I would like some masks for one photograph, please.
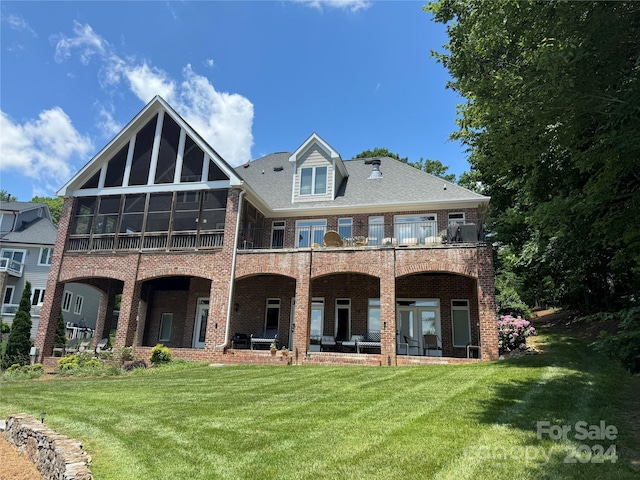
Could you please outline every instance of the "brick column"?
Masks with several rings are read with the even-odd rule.
[[[224,342],[226,323],[228,295],[227,290],[223,295],[217,284],[212,280],[209,297],[209,312],[205,342],[205,350],[213,351],[216,345],[220,345]],[[225,281],[228,281],[228,276],[226,276]]]
[[[382,365],[396,365],[396,305],[395,282],[395,249],[389,249],[385,251],[382,263],[382,275],[380,279],[380,305],[381,361]]]
[[[59,275],[62,265],[62,259],[68,231],[70,225],[74,199],[70,197],[65,197],[59,222],[58,227],[57,235],[52,257],[52,261],[50,269],[35,342],[35,347],[37,347],[40,353],[40,362],[46,356],[51,356],[53,351],[53,342],[56,326],[61,309],[62,299],[64,288],[64,284],[58,284]]]
[[[303,357],[309,349],[309,345],[310,339],[309,335],[310,323],[310,292],[311,284],[309,264],[312,259],[311,254],[307,254],[300,257],[298,272],[296,279],[295,306],[294,319],[295,327],[293,333],[293,350],[291,353],[296,363],[301,363]]]
[[[122,298],[115,343],[116,347],[132,346],[136,329],[142,282],[136,282],[134,278],[125,280],[122,294]]]
[[[114,302],[115,304],[113,290],[111,282],[109,282],[106,291],[101,291],[99,306],[97,314],[94,336],[96,341],[109,336],[110,330],[111,318]]]
[[[496,319],[495,292],[493,260],[492,249],[489,247],[478,249],[478,279],[477,283],[478,293],[478,303],[480,330],[480,339],[482,360],[494,360],[498,359],[498,333]]]

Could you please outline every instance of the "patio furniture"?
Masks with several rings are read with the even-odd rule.
[[[421,351],[420,347],[420,343],[418,340],[404,336],[405,341],[408,345],[408,350],[411,351],[411,349],[415,349],[415,355],[420,355]]]
[[[100,340],[96,346],[95,351],[96,354],[99,354],[103,352],[111,350],[110,346],[109,348],[108,346],[109,340],[108,338],[104,338]]]
[[[441,341],[438,335],[432,334],[423,334],[424,343],[423,348],[424,346],[424,356],[430,356],[433,351],[433,356],[442,356],[442,346]]]
[[[320,342],[321,347],[321,351],[325,351],[326,349],[335,350],[336,345],[336,341],[334,336],[331,336],[323,335]]]
[[[407,342],[402,342],[401,339],[400,335],[398,333],[397,338],[397,354],[400,355],[401,353],[402,347],[404,347],[404,353],[405,355],[409,355],[409,346]],[[405,339],[406,341],[406,336]]]
[[[338,232],[334,231],[327,231],[323,238],[323,244],[328,247],[343,247],[343,242]]]
[[[345,348],[356,350],[356,346],[358,341],[360,341],[365,337],[362,335],[352,335],[350,339],[350,340],[342,342],[343,352]]]
[[[481,358],[481,347],[478,345],[473,345],[470,343],[466,345],[467,358]],[[471,356],[476,351],[475,355],[477,356]]]
[[[68,353],[75,353],[79,350],[78,349],[79,338],[75,338],[70,340],[67,346],[63,348],[63,355],[65,355]],[[54,350],[54,357],[55,355],[55,348]]]
[[[247,334],[243,333],[237,333],[233,336],[232,341],[232,348],[238,349],[245,348],[249,348],[249,337]]]
[[[381,348],[380,332],[367,332],[362,340],[357,341],[356,344],[357,353],[361,353],[362,350],[366,349],[370,349]]]
[[[460,230],[460,237],[462,242],[476,242],[478,239],[478,235],[477,230],[475,224],[462,224],[459,226]]]
[[[462,240],[461,233],[460,225],[456,223],[450,223],[447,229],[447,241],[450,243],[455,242],[459,242]]]
[[[254,350],[254,345],[266,345],[267,349],[273,342],[277,347],[278,337],[278,333],[279,333],[277,329],[261,329],[255,334],[251,334],[251,340],[250,338],[251,346],[251,350]]]
[[[88,340],[83,340],[80,344],[78,348],[78,352],[79,350],[80,352],[85,350],[88,349],[91,343],[91,339],[86,339]]]
[[[359,236],[355,236],[357,237],[354,237],[355,246],[367,246],[368,242],[368,237]]]

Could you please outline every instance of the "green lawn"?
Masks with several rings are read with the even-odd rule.
[[[573,339],[547,335],[536,338],[546,354],[493,363],[457,366],[399,367],[279,367],[257,366],[199,367],[186,370],[160,370],[132,376],[92,379],[60,379],[45,381],[0,382],[0,417],[24,411],[37,417],[43,409],[47,412],[46,423],[59,432],[82,441],[93,458],[92,469],[96,479],[327,478],[368,478],[385,479],[452,478],[530,479],[547,478],[639,478],[640,441],[625,399],[638,390],[638,381]],[[596,426],[602,420],[619,430],[616,440],[575,440],[575,423],[581,420]],[[617,462],[591,463],[587,455],[568,465],[564,459],[583,443],[582,450],[616,445]],[[567,442],[536,438],[536,421],[548,421],[552,425],[572,425]]]

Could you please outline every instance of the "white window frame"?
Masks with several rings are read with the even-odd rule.
[[[384,216],[368,216],[368,245],[381,245],[384,237]]]
[[[63,295],[62,306],[62,311],[65,312],[69,312],[70,310],[72,300],[73,296],[72,292],[66,291],[65,291]]]
[[[11,285],[7,285],[3,294],[3,304],[12,304],[13,298],[15,291],[15,286]],[[7,302],[4,302],[5,299],[7,299],[7,292],[11,291],[9,292],[12,292],[10,294]]]
[[[469,300],[467,299],[451,299],[451,318],[452,338],[452,342],[454,347],[466,347],[467,344],[472,342],[471,323]],[[454,311],[467,311],[468,329],[468,342],[463,344],[456,343],[454,321]],[[464,305],[455,305],[456,302],[465,303]]]
[[[307,219],[308,220],[300,220],[296,221],[295,248],[310,248],[315,243],[322,244],[322,238],[323,238],[327,228],[327,219],[315,219],[311,220]],[[309,235],[309,244],[301,246],[300,243],[301,229],[308,229]],[[314,237],[317,230],[322,231],[322,236],[318,238],[319,242],[316,242]]]
[[[41,305],[43,302],[45,292],[45,288],[34,288],[32,293],[31,300],[31,304],[32,306]]]
[[[51,264],[53,252],[53,247],[41,247],[38,262],[38,266],[50,266]],[[44,262],[43,259],[43,254],[44,256]]]
[[[367,329],[367,332],[381,332],[381,324],[382,322],[381,317],[381,313],[380,298],[369,298],[368,301]],[[372,311],[378,311],[377,317],[378,325],[378,330],[371,330]]]
[[[328,191],[329,175],[329,170],[327,166],[314,166],[312,167],[304,167],[300,168],[299,194],[301,196],[322,195],[326,195]],[[318,169],[326,169],[324,192],[316,193],[316,174]],[[310,193],[302,193],[302,175],[305,170],[311,170],[311,189]]]
[[[286,229],[286,221],[273,221],[272,223],[271,242],[271,248],[284,248],[285,237]],[[276,232],[277,231],[282,231],[282,246],[276,247],[274,247],[274,232]]]
[[[351,298],[336,298],[335,303],[335,309],[334,336],[337,336],[338,332],[338,311],[341,309],[345,309],[348,311],[347,330],[347,339],[350,339],[351,335],[351,324],[352,320],[351,311]]]
[[[315,297],[312,298],[310,314],[311,314],[310,319],[309,330],[311,338],[316,337],[321,337],[324,333],[324,323],[325,319],[324,310],[324,297]],[[312,331],[312,324],[313,314],[314,310],[320,312],[320,331],[319,335],[315,335]]]
[[[399,244],[422,244],[426,243],[426,238],[430,237],[434,237],[438,236],[437,217],[434,212],[433,214],[405,215],[394,215],[394,237],[397,239]]]
[[[80,315],[82,312],[82,310],[84,298],[82,295],[76,295],[76,298],[74,304],[74,308],[73,313],[76,315]]]
[[[267,328],[272,329],[275,327],[268,327],[267,324],[268,314],[270,309],[277,309],[278,313],[277,318],[277,324],[275,328],[277,329],[279,328],[281,311],[281,298],[267,298],[266,303],[265,314],[264,325],[265,331]]]
[[[465,224],[466,217],[465,212],[449,212],[448,215],[448,224]]]
[[[172,328],[173,313],[162,313],[160,325],[159,336],[159,341],[164,342],[170,341]],[[168,334],[164,336],[163,335],[164,330],[168,324]]]
[[[338,218],[338,233],[342,239],[347,238],[353,238],[353,218]],[[348,229],[348,233],[344,230]]]

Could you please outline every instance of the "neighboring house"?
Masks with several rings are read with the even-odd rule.
[[[384,365],[463,361],[479,352],[483,361],[498,358],[492,251],[485,243],[482,222],[489,199],[390,158],[347,160],[315,133],[292,153],[275,153],[232,169],[163,99],[156,97],[108,144],[57,193],[65,199],[49,283],[36,343],[44,358],[50,356],[56,317],[64,302],[64,287],[69,281],[91,285],[102,293],[95,336],[105,336],[113,326],[110,314],[117,294],[122,294],[115,344],[134,347],[139,355],[147,355],[157,342],[171,347],[176,357],[233,362],[275,362],[265,351],[249,350],[252,335],[268,339],[278,330],[277,345],[290,347],[293,363],[354,363]],[[269,347],[268,340],[255,346]]]
[[[2,295],[1,313],[3,322],[11,324],[19,305],[26,281],[31,283],[31,309],[32,327],[31,334],[34,339],[37,331],[57,234],[57,230],[52,221],[48,206],[44,204],[28,202],[0,202],[0,291]],[[63,310],[65,321],[86,323],[88,327],[95,325],[99,296],[93,288],[80,284],[68,284],[63,296],[68,303]]]

